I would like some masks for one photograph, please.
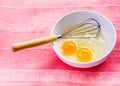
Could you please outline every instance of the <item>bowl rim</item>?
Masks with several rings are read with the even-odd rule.
[[[112,27],[114,35],[114,38],[113,43],[111,47],[107,52],[108,53],[106,53],[100,58],[93,61],[87,62],[79,62],[75,61],[77,62],[73,61],[72,61],[68,59],[63,56],[62,55],[62,54],[57,53],[60,51],[57,51],[53,41],[52,45],[55,52],[61,60],[61,58],[62,58],[67,61],[72,63],[84,65],[85,64],[91,64],[99,61],[103,59],[107,58],[107,56],[111,53],[115,46],[116,42],[117,34],[116,35],[116,30],[114,26],[110,20],[108,18],[101,14],[97,12],[89,10],[78,10],[76,11],[75,11],[68,13],[64,15],[60,18],[59,18],[55,24],[53,26],[51,31],[51,35],[55,35],[53,33],[57,24],[64,18],[72,14],[77,13],[85,12],[90,13],[97,14],[99,16],[103,17]],[[68,65],[69,65],[69,64],[68,63]]]

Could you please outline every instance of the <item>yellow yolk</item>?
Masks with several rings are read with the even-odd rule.
[[[62,50],[63,54],[67,55],[71,55],[75,53],[76,49],[76,44],[72,41],[68,40],[70,41],[65,41],[62,45]]]
[[[76,51],[76,55],[78,59],[78,61],[83,62],[88,62],[92,59],[92,55],[91,51],[87,48],[80,48]]]

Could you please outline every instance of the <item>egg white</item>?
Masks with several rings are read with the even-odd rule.
[[[57,44],[59,48],[60,53],[66,58],[67,58],[72,61],[73,61],[77,62],[75,61],[79,62],[77,57],[76,57],[75,53],[72,55],[64,55],[62,52],[62,48],[61,47],[64,42],[70,40],[76,43],[77,47],[77,50],[79,48],[83,48],[81,47],[89,49],[91,51],[92,55],[92,60],[91,61],[97,60],[98,59],[103,55],[104,55],[105,52],[107,48],[107,45],[105,39],[102,34],[98,37],[100,38],[96,38],[82,39],[62,39],[57,42]]]

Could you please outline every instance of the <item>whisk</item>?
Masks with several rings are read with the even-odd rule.
[[[58,39],[62,38],[63,39],[69,39],[73,38],[71,39],[82,38],[95,38],[99,37],[99,36],[101,33],[101,28],[99,22],[93,18],[88,18],[88,19],[84,21],[79,24],[74,26],[69,30],[60,35],[56,36],[52,36],[43,38],[39,38],[28,41],[23,42],[19,43],[16,43],[12,45],[12,50],[15,51],[21,50],[24,49],[33,47],[38,46],[52,42],[57,40]]]

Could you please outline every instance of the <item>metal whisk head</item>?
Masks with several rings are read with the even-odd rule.
[[[69,30],[64,33],[60,36],[57,37],[59,38],[97,38],[101,33],[101,29],[100,25],[98,21],[92,18],[90,18],[86,20],[78,25],[74,26]]]

